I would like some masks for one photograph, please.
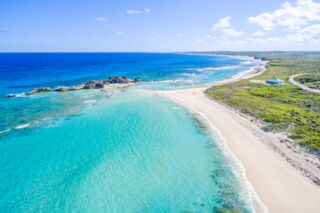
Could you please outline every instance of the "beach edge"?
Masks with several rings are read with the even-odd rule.
[[[309,212],[314,212],[319,206],[316,205],[316,199],[320,199],[320,192],[319,188],[303,175],[280,155],[270,147],[260,140],[268,134],[263,132],[260,127],[250,121],[235,110],[208,97],[205,92],[210,87],[234,82],[260,75],[266,71],[269,61],[261,61],[258,65],[244,72],[246,74],[223,81],[218,82],[175,90],[146,90],[149,92],[167,99],[176,103],[191,112],[195,112],[205,119],[221,137],[225,141],[226,145],[230,151],[240,163],[244,170],[246,180],[248,180],[249,187],[248,188],[251,193],[253,199],[256,195],[256,201],[252,200],[253,209],[257,212],[264,212],[269,210],[271,212],[282,212],[290,210],[290,212],[298,212],[312,210]],[[278,193],[275,186],[272,190],[266,191],[262,189],[263,181],[256,177],[254,177],[256,172],[256,167],[252,167],[246,158],[246,153],[244,149],[239,150],[237,146],[237,141],[243,141],[247,138],[234,138],[230,137],[230,131],[225,131],[226,119],[217,119],[215,115],[219,113],[235,123],[238,128],[241,127],[249,134],[252,140],[250,145],[254,145],[263,151],[261,159],[265,153],[274,163],[281,162],[278,166],[281,179],[284,184],[289,184],[286,181],[287,173],[291,173],[291,182],[297,179],[300,183],[298,189],[302,192],[292,193],[288,193],[288,191],[282,190]],[[275,193],[289,195],[285,202],[276,199]],[[269,178],[263,180],[269,182],[273,185],[279,185],[277,177]],[[300,203],[310,196],[314,197],[307,202]],[[267,163],[269,168],[272,170],[272,163]],[[214,108],[213,112],[220,112],[216,113],[210,112],[210,108]],[[305,195],[304,196],[298,195],[297,197],[297,193]],[[260,200],[266,209],[261,205]],[[262,163],[261,167],[266,166]],[[282,171],[287,172],[284,175]],[[296,185],[292,183],[293,188]],[[207,107],[208,110],[202,109]],[[275,136],[272,140],[276,140]],[[205,104],[205,107],[200,106]],[[218,122],[214,120],[219,120]]]

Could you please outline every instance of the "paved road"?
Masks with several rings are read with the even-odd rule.
[[[294,78],[299,76],[308,74],[310,73],[303,73],[305,74],[301,74],[293,75],[289,77],[289,81],[293,84],[298,86],[304,90],[307,91],[314,93],[319,93],[320,95],[320,90],[316,89],[310,88],[302,84],[295,81]]]

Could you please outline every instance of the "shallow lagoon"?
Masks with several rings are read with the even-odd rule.
[[[228,209],[235,208],[242,212],[251,212],[242,181],[236,179],[235,171],[218,144],[207,129],[189,113],[177,105],[161,98],[132,89],[123,91],[109,90],[103,93],[99,91],[77,91],[63,94],[55,93],[38,95],[13,99],[1,99],[2,129],[11,130],[0,134],[0,148],[2,155],[0,162],[0,211],[5,212],[50,211],[117,212],[181,212],[185,211],[210,212],[219,207]],[[6,90],[19,90],[19,88],[6,88]]]

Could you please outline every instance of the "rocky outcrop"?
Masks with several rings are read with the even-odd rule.
[[[48,87],[44,87],[42,88],[36,88],[29,92],[28,92],[24,94],[29,95],[37,93],[45,92],[54,91],[50,88]]]
[[[109,77],[109,79],[105,81],[108,83],[112,84],[119,83],[117,84],[129,83],[129,79],[127,77],[123,76],[124,77]]]
[[[138,77],[133,80],[131,80],[124,76],[118,77],[119,76],[114,76],[112,77],[107,78],[109,79],[103,80],[99,79],[83,83],[79,85],[72,87],[66,87],[55,89],[51,89],[50,87],[36,88],[29,92],[25,93],[25,95],[31,95],[36,93],[49,92],[53,91],[58,92],[64,92],[76,90],[89,89],[102,89],[108,86],[108,85],[117,84],[122,84],[137,83],[141,82],[141,81],[140,77]],[[9,94],[4,96],[6,98],[18,96],[13,94]]]
[[[140,77],[136,77],[134,80],[134,82],[139,83],[137,82],[141,82],[141,78]]]
[[[16,97],[16,95],[14,94],[9,94],[4,96],[5,98]]]
[[[71,87],[72,88],[63,87],[61,88],[54,89],[54,91],[59,92],[65,92],[75,90],[77,89],[75,89]]]

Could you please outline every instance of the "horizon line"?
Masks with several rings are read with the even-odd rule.
[[[316,53],[320,53],[320,50],[259,50],[255,51],[251,50],[240,50],[242,51],[237,50],[233,51],[234,50],[219,50],[217,51],[212,50],[208,51],[17,51],[1,52],[0,50],[0,54],[7,53],[196,53],[194,52],[201,53],[210,53],[229,52],[235,52],[240,53],[245,52],[250,53],[265,52],[263,53],[270,52],[268,53],[275,52],[303,52]]]

